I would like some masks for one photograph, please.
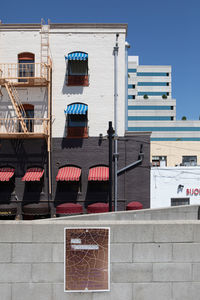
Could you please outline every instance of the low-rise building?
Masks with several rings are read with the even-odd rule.
[[[127,30],[127,24],[0,24],[0,83],[1,87],[0,108],[0,167],[1,201],[0,208],[1,214],[16,215],[55,215],[58,206],[68,203],[79,204],[83,212],[91,202],[108,202],[108,159],[109,155],[107,133],[109,120],[115,129],[115,140],[118,139],[118,168],[121,169],[137,160],[142,146],[143,158],[142,163],[136,168],[131,167],[118,175],[118,209],[124,209],[129,201],[134,200],[141,201],[145,207],[149,207],[149,185],[148,183],[142,196],[140,192],[140,187],[144,182],[149,183],[150,170],[149,169],[149,134],[133,134],[125,135],[125,73],[125,42]]]
[[[179,167],[164,167],[151,168],[151,208],[157,208],[173,206],[184,205],[194,205],[200,203],[200,167],[189,166],[185,166],[187,165]]]

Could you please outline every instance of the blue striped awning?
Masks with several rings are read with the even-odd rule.
[[[88,106],[84,104],[74,104],[70,105],[66,108],[64,112],[67,114],[82,114],[82,115],[86,114],[87,110],[88,110]]]
[[[83,52],[72,52],[74,53],[69,53],[68,56],[65,56],[66,61],[67,59],[70,60],[79,60],[83,61],[82,60],[84,61],[88,59],[88,54]]]

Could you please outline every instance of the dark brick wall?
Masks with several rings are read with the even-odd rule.
[[[142,163],[138,166],[121,173],[118,177],[118,209],[123,210],[130,201],[140,201],[146,209],[150,206],[150,169],[149,165],[150,159],[150,137],[147,135],[130,136],[119,138],[118,143],[119,160],[118,161],[118,170],[138,160],[138,156],[141,144],[143,144],[144,159]],[[67,165],[76,165],[82,169],[81,181],[82,191],[76,195],[76,200],[86,206],[86,200],[88,196],[88,173],[90,167],[101,164],[108,166],[108,139],[100,141],[97,137],[91,137],[87,139],[68,139],[56,138],[52,139],[52,202],[56,197],[56,191],[57,187],[56,176],[60,167]],[[48,201],[48,167],[46,143],[44,139],[9,140],[3,138],[0,142],[0,166],[10,165],[15,168],[15,193],[20,202],[23,200],[25,191],[25,183],[21,180],[25,173],[28,167],[35,166],[41,166],[45,169],[43,192],[40,197],[40,201]],[[94,197],[94,201],[99,201],[97,193]],[[114,142],[113,144],[113,152],[114,150]],[[114,162],[113,164],[113,172],[114,170]]]
[[[126,204],[132,201],[139,201],[143,204],[144,208],[150,207],[150,138],[147,134],[142,136],[128,136],[123,138],[119,138],[118,145],[119,158],[118,163],[118,170],[138,160],[138,156],[140,149],[140,145],[143,144],[144,161],[138,166],[121,173],[118,177],[118,208],[123,210],[126,206]],[[82,171],[81,181],[82,185],[82,191],[77,196],[77,201],[82,203],[86,206],[85,204],[87,196],[88,186],[88,173],[90,167],[100,164],[108,165],[108,140],[99,141],[99,138],[95,137],[91,137],[87,139],[66,139],[54,138],[52,141],[52,157],[53,165],[52,163],[53,198],[55,200],[57,184],[55,179],[60,167],[71,164],[80,167]],[[97,201],[97,196],[93,201]],[[114,142],[113,144],[113,151],[114,149]],[[114,169],[114,162],[113,164],[113,171]]]
[[[0,142],[0,166],[3,166],[7,165],[12,166],[15,170],[15,193],[20,202],[23,200],[25,191],[25,184],[22,180],[22,178],[26,172],[27,168],[34,166],[39,166],[44,168],[44,178],[43,191],[41,195],[40,200],[48,201],[48,187],[47,158],[47,154],[46,143],[44,139],[26,139],[22,140],[22,139],[18,140],[14,139],[2,139]],[[12,197],[13,201],[16,197]]]

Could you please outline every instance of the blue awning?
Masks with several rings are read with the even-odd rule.
[[[70,105],[66,108],[64,112],[67,114],[82,114],[82,115],[86,114],[87,110],[88,110],[88,106],[84,104],[74,104]]]
[[[79,60],[83,61],[82,60],[84,61],[88,59],[88,54],[83,52],[72,52],[74,53],[69,53],[68,56],[65,56],[66,61],[67,59],[70,60]]]

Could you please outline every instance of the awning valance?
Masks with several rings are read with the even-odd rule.
[[[89,171],[88,181],[108,181],[109,179],[109,168],[105,166],[100,166],[92,168]]]
[[[5,181],[9,181],[14,174],[15,169],[6,167],[2,167],[1,169],[0,167],[0,180],[1,182]]]
[[[75,104],[69,105],[68,106],[65,110],[64,112],[67,114],[79,114],[83,115],[86,114],[87,110],[88,110],[88,106],[87,105],[78,103],[79,104]]]
[[[84,61],[88,59],[88,54],[83,52],[72,52],[74,53],[70,53],[66,56],[65,57],[66,61],[67,59],[70,60],[75,60]]]
[[[60,168],[56,177],[56,181],[79,181],[81,173],[81,169],[76,167],[69,166],[65,166],[67,167]]]
[[[40,181],[40,180],[42,177],[44,173],[44,169],[40,168],[29,168],[26,172],[23,178],[22,177],[22,181]]]

